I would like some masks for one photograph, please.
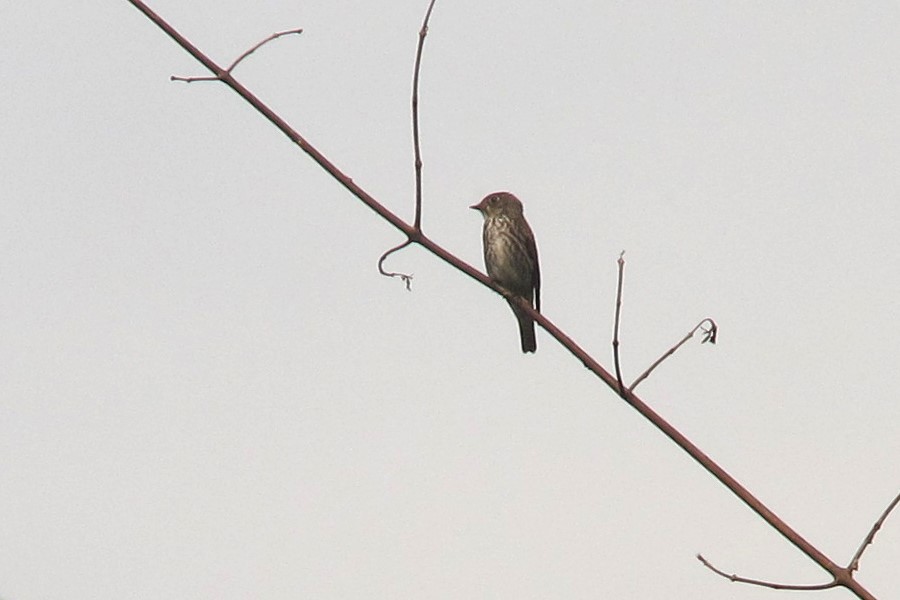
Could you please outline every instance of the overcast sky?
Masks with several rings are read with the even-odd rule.
[[[387,268],[415,273],[412,291],[376,272],[377,257],[403,238],[336,183],[223,84],[170,82],[170,75],[206,75],[202,68],[126,1],[86,3],[7,2],[0,11],[0,374],[0,599],[535,599],[662,598],[677,600],[784,598],[791,594],[733,584],[706,571],[693,556],[699,552],[729,573],[789,583],[823,583],[828,577],[539,330],[537,354],[521,355],[515,321],[503,299],[417,248],[395,255]],[[538,2],[438,0],[427,41],[420,87],[426,234],[481,269],[480,216],[467,208],[489,192],[508,189],[520,197],[539,244],[545,314],[610,368],[617,255],[626,250],[622,361],[629,382],[705,316],[722,328],[717,346],[691,341],[637,389],[644,399],[830,558],[844,565],[900,486],[900,110],[900,6],[895,2]],[[234,74],[374,197],[410,220],[414,193],[409,98],[415,43],[427,1],[154,0],[149,5],[221,65],[274,31],[302,27],[305,33],[266,45]],[[882,600],[900,596],[900,514],[894,514],[864,557],[857,578]],[[816,599],[851,598],[845,590],[814,593]]]

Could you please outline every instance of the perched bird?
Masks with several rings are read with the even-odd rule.
[[[524,216],[522,203],[510,192],[496,192],[486,196],[477,204],[470,207],[481,212],[484,218],[483,233],[484,259],[487,273],[492,280],[513,294],[523,298],[540,312],[540,272],[536,245],[533,233]],[[536,351],[535,322],[513,302],[508,301],[518,321],[523,354]]]

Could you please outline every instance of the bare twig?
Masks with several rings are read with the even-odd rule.
[[[422,163],[420,143],[418,109],[418,99],[419,77],[425,39],[427,35],[429,21],[436,0],[431,0],[422,23],[418,36],[416,55],[414,63],[413,86],[411,101],[412,127],[414,152],[415,186],[415,212],[413,226],[414,231],[421,232],[422,206]],[[390,277],[398,277],[405,283],[407,291],[411,291],[411,281],[413,276],[409,274],[390,272],[384,272],[383,263],[389,255],[410,245],[414,241],[410,236],[406,241],[384,253],[378,261],[379,274]]]
[[[624,386],[621,373],[619,347],[619,330],[623,288],[624,256],[624,249],[620,254],[617,261],[618,267],[617,292],[616,297],[614,326],[613,349],[614,364],[618,391],[621,397],[624,390]]]
[[[235,60],[226,70],[227,72],[231,73],[237,65],[251,54],[267,43],[285,35],[300,34],[303,32],[302,28],[298,28],[296,29],[288,30],[280,32],[276,32],[258,43],[246,51]]]
[[[875,522],[850,562],[849,569],[851,573],[858,570],[860,560],[867,546],[872,543],[877,533],[891,512],[900,502],[900,494],[898,494],[888,506],[876,522]]]
[[[414,151],[415,183],[415,214],[413,226],[417,229],[421,229],[422,207],[422,163],[420,145],[418,110],[418,96],[420,69],[425,39],[427,35],[429,21],[436,0],[431,0],[418,35],[417,51],[414,65],[413,88],[411,102]]]
[[[127,0],[186,51],[274,125],[350,193],[383,219],[404,234],[411,243],[415,243],[479,283],[499,293],[502,289],[484,274],[446,250],[382,205],[338,168],[284,120],[227,72],[208,57],[140,0]],[[619,395],[654,426],[675,443],[747,505],[752,510],[815,563],[834,576],[839,585],[851,591],[862,600],[875,600],[874,596],[848,573],[781,519],[720,466],[629,389]],[[619,390],[616,379],[591,356],[550,320],[519,297],[518,307],[544,329],[606,385],[615,391]]]
[[[189,83],[201,81],[218,81],[221,79],[217,76],[187,76],[189,77],[175,75],[171,75],[170,78],[171,81],[179,81]]]
[[[378,269],[380,274],[389,277],[398,277],[405,283],[407,291],[411,291],[411,282],[413,278],[413,274],[408,274],[393,272],[386,272],[383,268],[383,264],[389,255],[413,243],[408,239],[397,246],[386,251],[380,258],[378,262]]]
[[[275,33],[262,40],[243,53],[226,68],[225,72],[230,74],[236,66],[251,54],[267,43],[285,35],[296,34],[300,34],[303,30],[298,28]],[[186,77],[172,75],[169,80],[176,81],[190,82],[199,81],[216,81],[222,78],[218,76]]]
[[[717,327],[714,321],[710,318],[706,318],[697,325],[674,346],[667,351],[659,358],[643,373],[631,384],[628,391],[633,391],[639,383],[645,379],[665,360],[674,353],[685,343],[694,336],[698,329],[703,329],[704,336],[702,343],[709,342],[715,344],[717,336]],[[709,329],[704,329],[703,325],[708,322],[710,324]]]
[[[715,573],[733,582],[749,584],[779,590],[810,591],[815,591],[833,588],[840,585],[836,579],[826,584],[798,585],[788,584],[784,584],[746,578],[733,574],[728,574],[720,570],[707,561],[700,553],[695,556],[702,564]]]

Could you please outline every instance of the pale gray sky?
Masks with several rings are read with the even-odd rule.
[[[768,599],[785,593],[732,584],[704,570],[693,557],[699,551],[729,573],[794,583],[825,582],[826,576],[539,331],[537,355],[520,354],[514,320],[503,300],[416,248],[392,258],[388,267],[415,273],[413,292],[375,272],[376,258],[401,239],[223,85],[171,83],[168,76],[206,73],[127,2],[6,4],[0,11],[0,172],[4,176],[0,202],[0,599],[5,600],[160,598],[184,599],[561,598]],[[722,327],[718,346],[690,344],[638,388],[646,400],[825,553],[843,564],[900,486],[900,319],[900,35],[900,7],[894,2],[618,2],[570,3],[438,1],[428,38],[421,85],[427,234],[481,269],[480,217],[467,207],[492,190],[509,189],[522,198],[542,256],[544,313],[609,366],[616,255],[628,251],[621,355],[630,380],[704,316]],[[150,6],[222,64],[273,31],[302,26],[304,34],[267,45],[235,74],[378,200],[411,219],[413,188],[408,96],[417,33],[427,1],[157,1]],[[887,521],[857,578],[882,600],[900,596],[900,518]],[[850,598],[841,589],[815,598]]]

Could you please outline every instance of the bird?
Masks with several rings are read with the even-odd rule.
[[[522,202],[510,192],[501,191],[489,194],[470,208],[479,211],[484,218],[482,235],[485,267],[491,280],[512,294],[523,298],[540,313],[540,272],[537,248],[533,233],[524,216]],[[537,347],[534,320],[512,300],[507,300],[518,321],[522,353],[535,352]]]

